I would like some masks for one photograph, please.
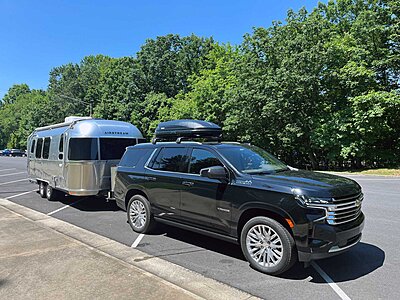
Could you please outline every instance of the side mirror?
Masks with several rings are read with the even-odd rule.
[[[225,181],[228,180],[227,172],[226,171],[224,167],[220,166],[212,166],[214,167],[205,168],[200,170],[200,176],[203,177],[207,177],[211,179],[216,179]]]
[[[61,152],[58,157],[61,161],[63,158],[63,154]]]

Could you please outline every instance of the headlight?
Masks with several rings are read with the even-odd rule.
[[[295,198],[301,205],[306,206],[319,206],[319,205],[324,207],[327,204],[331,203],[331,198],[316,197],[312,197],[301,194],[298,189],[294,189],[292,190]]]

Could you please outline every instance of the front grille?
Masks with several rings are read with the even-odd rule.
[[[333,225],[338,225],[355,220],[361,213],[361,206],[363,199],[363,193],[358,193],[360,194],[350,195],[351,196],[333,198],[333,204],[326,205],[327,213],[327,220],[328,224]]]

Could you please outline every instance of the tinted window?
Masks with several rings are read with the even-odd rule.
[[[30,151],[32,153],[34,153],[35,146],[36,140],[33,140],[32,143]]]
[[[130,149],[124,154],[119,164],[120,166],[129,167],[135,167],[138,163],[141,158],[147,157],[147,154],[154,149]]]
[[[187,148],[163,148],[158,154],[156,159],[153,164],[152,168],[157,170],[177,172],[187,172],[187,161],[188,161],[186,153],[187,153]]]
[[[61,134],[59,144],[59,152],[63,152],[63,144],[64,136],[65,135]]]
[[[68,159],[71,160],[97,160],[98,158],[98,146],[97,139],[95,138],[72,138],[69,140],[68,155]]]
[[[252,174],[256,174],[269,173],[289,169],[286,165],[264,150],[260,148],[254,146],[246,145],[232,147],[219,149],[219,152],[238,170],[245,173]]]
[[[131,146],[136,144],[136,139],[130,139],[122,138],[124,139],[112,138],[100,138],[100,150],[101,158],[102,160],[106,160],[121,159],[121,158],[124,153],[126,149],[126,147]]]
[[[223,165],[220,161],[214,154],[207,150],[199,149],[193,149],[190,161],[189,169],[189,173],[196,174],[200,174],[200,170],[204,168],[206,168],[214,166],[223,166]]]
[[[37,141],[37,143],[35,155],[36,158],[41,158],[42,148],[43,143],[43,139],[41,138],[40,137]]]
[[[44,159],[48,159],[49,158],[49,154],[51,139],[50,137],[46,137],[44,140],[43,149],[43,157]]]

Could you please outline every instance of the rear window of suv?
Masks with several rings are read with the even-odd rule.
[[[149,152],[153,150],[154,149],[129,149],[123,156],[119,164],[119,166],[128,167],[135,167],[141,159],[147,157]]]
[[[149,167],[155,170],[175,172],[187,172],[188,167],[188,163],[187,148],[177,147],[172,147],[170,148],[162,148],[159,152],[156,158],[153,163]]]

